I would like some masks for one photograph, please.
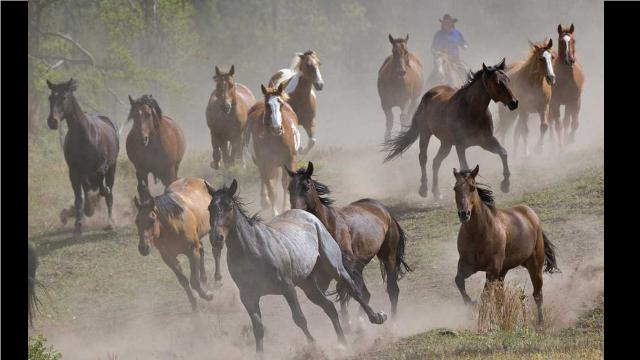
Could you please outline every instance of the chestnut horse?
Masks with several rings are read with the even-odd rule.
[[[377,84],[381,105],[386,117],[386,123],[385,140],[389,139],[393,126],[394,119],[392,108],[398,106],[401,110],[400,119],[402,126],[408,126],[407,121],[410,115],[416,107],[417,100],[423,88],[423,71],[422,64],[416,55],[408,51],[407,46],[409,37],[408,33],[404,39],[400,38],[395,39],[389,34],[389,41],[392,45],[392,55],[388,56],[379,70]]]
[[[47,122],[50,129],[56,130],[61,120],[66,120],[68,129],[64,142],[64,157],[69,169],[69,175],[75,198],[74,205],[69,209],[64,209],[61,214],[62,223],[66,223],[66,214],[74,214],[76,219],[73,236],[75,240],[80,237],[82,230],[82,223],[85,215],[89,217],[93,215],[95,202],[89,195],[91,191],[98,191],[99,195],[104,197],[108,210],[108,229],[114,229],[114,224],[112,216],[113,196],[113,188],[115,179],[116,165],[119,149],[118,129],[107,116],[85,114],[73,93],[77,88],[77,82],[71,78],[67,83],[54,84],[47,80],[47,84],[51,92],[49,97],[50,111]]]
[[[283,190],[283,201],[282,210],[286,209],[287,199],[287,189],[289,180],[284,167],[294,168],[296,160],[297,150],[300,146],[300,134],[297,127],[298,121],[296,114],[292,108],[287,102],[287,95],[284,89],[284,84],[282,83],[276,88],[266,88],[261,84],[261,89],[264,96],[264,100],[253,105],[248,114],[248,126],[245,139],[245,146],[252,148],[253,152],[252,156],[254,163],[258,166],[261,178],[261,205],[263,210],[270,209],[271,216],[277,215],[276,202],[275,182],[280,173]]]
[[[487,67],[483,62],[482,69],[474,73],[470,73],[466,84],[457,90],[444,85],[434,87],[424,95],[413,117],[410,128],[384,143],[388,153],[385,162],[397,157],[405,151],[420,137],[420,146],[419,161],[421,168],[421,185],[418,193],[423,197],[427,196],[428,187],[426,173],[427,151],[430,137],[434,135],[442,142],[433,162],[433,194],[436,199],[441,198],[438,186],[438,173],[441,162],[449,153],[453,145],[455,145],[460,164],[463,169],[468,169],[465,151],[469,146],[479,146],[501,157],[504,178],[501,184],[502,192],[508,192],[510,185],[510,174],[507,158],[507,152],[493,134],[493,125],[492,116],[488,109],[489,101],[501,102],[513,110],[518,107],[518,101],[511,90],[509,77],[504,72],[505,62],[504,58],[498,65]]]
[[[584,75],[582,67],[576,60],[574,31],[575,29],[573,24],[568,28],[564,28],[559,24],[557,29],[559,38],[559,42],[558,49],[559,55],[554,64],[554,71],[556,75],[557,82],[553,89],[550,105],[550,122],[555,123],[555,127],[560,145],[564,143],[568,144],[573,142],[575,138],[575,133],[579,125],[579,114],[581,102],[581,95],[584,82]],[[564,121],[560,122],[560,107],[564,104]]]
[[[185,151],[185,140],[183,132],[177,124],[170,118],[164,115],[156,100],[150,95],[144,95],[135,100],[129,96],[131,106],[128,119],[135,122],[126,139],[126,148],[128,157],[135,166],[139,192],[142,187],[148,188],[148,174],[152,174],[156,180],[159,179],[166,188],[178,178],[179,166]]]
[[[530,113],[538,113],[540,120],[540,135],[535,150],[537,154],[542,152],[544,136],[548,128],[549,105],[552,93],[552,88],[556,80],[553,68],[553,60],[555,56],[551,50],[553,43],[551,38],[548,42],[530,43],[531,48],[527,60],[517,62],[508,66],[507,73],[512,82],[512,88],[520,103],[518,111],[510,113],[503,107],[499,106],[499,122],[496,133],[504,140],[505,135],[518,117],[518,124],[514,134],[514,142],[513,155],[516,155],[520,137],[524,140],[525,156],[529,156],[528,139],[528,118]]]
[[[457,242],[459,258],[455,282],[466,304],[473,304],[465,289],[465,279],[479,271],[486,272],[485,290],[493,280],[502,282],[508,271],[518,266],[523,266],[528,270],[533,287],[533,296],[537,307],[539,324],[543,323],[542,306],[543,267],[545,272],[552,273],[558,271],[555,248],[542,229],[541,222],[535,212],[525,204],[507,209],[499,209],[495,207],[492,192],[478,184],[475,179],[479,171],[479,165],[473,171],[463,170],[459,172],[454,168],[453,172],[456,182],[454,189],[459,218],[462,224],[459,230]]]
[[[200,297],[208,301],[213,300],[213,294],[202,286],[207,281],[204,263],[204,251],[200,239],[210,232],[208,207],[211,199],[204,180],[193,178],[181,178],[167,187],[162,195],[153,197],[148,193],[141,194],[141,199],[134,197],[134,202],[138,210],[135,220],[139,237],[138,250],[143,257],[149,255],[151,244],[157,248],[163,260],[175,274],[180,284],[187,294],[193,310],[197,310],[197,304],[192,289],[196,290]],[[221,279],[219,263],[223,242],[210,238],[215,262],[215,281],[219,283]],[[187,256],[191,268],[190,282],[184,274],[177,257],[180,253]]]
[[[215,77],[216,87],[210,97],[206,110],[206,119],[210,132],[213,151],[213,159],[210,166],[214,169],[219,169],[221,156],[225,167],[232,166],[237,160],[244,165],[242,146],[243,134],[246,128],[248,110],[255,102],[255,98],[251,91],[246,86],[234,81],[234,64],[228,73],[222,73],[215,65]]]
[[[407,271],[412,271],[403,258],[406,240],[405,233],[395,218],[390,214],[388,209],[379,201],[371,199],[361,199],[341,208],[332,207],[333,200],[326,196],[331,193],[327,186],[313,179],[313,163],[309,162],[307,168],[300,168],[295,173],[288,170],[289,175],[292,179],[289,185],[290,202],[293,209],[301,209],[309,212],[317,217],[324,225],[343,251],[355,259],[359,265],[356,270],[361,274],[365,266],[377,255],[380,262],[382,278],[386,283],[388,295],[391,303],[391,314],[395,317],[399,293],[398,280],[404,273],[403,268]],[[347,322],[347,306],[348,296],[341,296],[341,311],[343,315],[343,321]],[[363,282],[362,290],[364,303],[368,303],[371,295]],[[329,281],[317,284],[321,290],[326,291],[329,285]],[[338,291],[346,295],[345,291],[338,286]]]

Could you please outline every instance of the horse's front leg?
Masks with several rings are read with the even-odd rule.
[[[107,171],[105,178],[105,185],[106,189],[105,202],[107,206],[108,214],[108,224],[105,230],[111,230],[115,229],[115,223],[113,219],[112,213],[113,203],[113,187],[115,180],[115,176],[116,166],[114,163]]]
[[[315,118],[312,116],[308,123],[307,123],[303,126],[308,136],[308,143],[306,148],[303,152],[302,154],[304,155],[308,153],[315,145],[317,141],[315,137]]]
[[[216,170],[220,168],[221,155],[221,140],[216,137],[212,131],[211,135],[212,155],[212,161],[209,166],[215,170]]]
[[[402,128],[407,128],[411,126],[411,117],[410,112],[415,101],[411,99],[405,102],[405,103],[401,108],[400,120]]]
[[[465,280],[476,272],[471,266],[467,264],[460,258],[458,262],[457,273],[455,279],[455,283],[466,305],[474,305],[477,303],[471,299],[466,292],[465,284]]]
[[[74,198],[75,216],[76,218],[74,231],[73,236],[74,239],[78,239],[81,235],[82,231],[82,224],[84,216],[83,211],[84,204],[82,184],[82,180],[80,175],[75,171],[70,170],[69,174],[74,194]]]
[[[554,101],[550,104],[549,111],[549,121],[552,127],[551,135],[553,138],[553,129],[555,129],[555,134],[558,147],[561,148],[563,145],[563,126],[562,122],[560,118],[560,104]],[[565,120],[566,118],[566,110],[565,112]]]
[[[393,122],[394,118],[393,115],[392,106],[385,104],[382,105],[386,120],[386,128],[384,138],[386,142],[389,138],[390,138],[392,129],[393,129]]]
[[[240,298],[246,310],[250,317],[252,324],[252,328],[254,335],[256,347],[256,352],[259,354],[263,352],[263,348],[264,328],[262,321],[260,308],[259,303],[259,296],[255,295],[249,290],[243,290],[241,287],[240,292]]]
[[[540,135],[536,146],[534,151],[538,154],[542,153],[543,149],[543,143],[544,137],[549,127],[548,123],[548,119],[549,107],[547,104],[542,110],[538,111],[541,123],[540,124]]]
[[[430,138],[432,136],[431,133],[421,133],[420,135],[419,146],[420,150],[419,155],[419,162],[421,169],[421,184],[419,190],[419,195],[426,198],[428,193],[428,183],[426,169],[426,165],[428,156],[427,152]]]
[[[433,178],[433,185],[432,192],[435,199],[442,199],[442,196],[440,195],[438,183],[438,174],[441,163],[446,157],[451,152],[452,144],[443,140],[437,153],[434,158],[432,166]]]
[[[211,236],[210,238],[214,260],[215,269],[214,270],[214,279],[215,283],[214,286],[220,286],[222,278],[220,272],[220,260],[221,254],[224,244],[224,238],[220,236],[216,236],[215,239]]]
[[[575,141],[575,134],[579,126],[580,99],[578,99],[576,103],[569,105],[565,106],[565,133],[567,137],[565,143],[570,144]],[[571,115],[569,119],[566,115],[568,113]],[[571,127],[570,132],[569,131],[569,122]]]
[[[189,284],[189,281],[182,271],[181,267],[175,254],[173,255],[166,254],[164,251],[159,249],[162,258],[166,265],[173,271],[176,276],[179,283],[182,286],[186,293],[190,302],[193,311],[197,311],[197,303],[195,297],[191,288]]]
[[[481,145],[484,149],[500,156],[502,162],[503,168],[503,180],[501,183],[501,189],[504,193],[508,193],[510,190],[510,172],[508,164],[508,155],[506,149],[500,144],[498,140],[495,136],[491,136],[486,139]]]
[[[186,253],[189,261],[190,267],[190,283],[192,288],[196,290],[200,297],[210,302],[213,298],[213,294],[202,286],[200,271],[201,267],[200,260],[200,249],[196,249],[195,247]]]
[[[226,168],[228,168],[233,165],[233,158],[231,155],[231,146],[230,142],[226,139],[219,143],[223,160],[224,166]]]
[[[244,160],[242,144],[242,135],[238,135],[237,137],[232,140],[230,145],[231,151],[231,157],[233,164],[237,161],[240,165],[244,167],[245,163]]]

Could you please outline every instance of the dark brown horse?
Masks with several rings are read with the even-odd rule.
[[[246,146],[251,148],[254,163],[258,166],[261,178],[261,205],[263,210],[269,209],[271,217],[277,215],[276,202],[275,182],[280,174],[283,188],[283,200],[282,211],[286,210],[289,178],[284,167],[293,168],[296,162],[297,150],[300,145],[300,135],[297,128],[298,120],[295,112],[287,102],[287,95],[281,82],[277,89],[261,87],[264,97],[264,101],[258,102],[249,110],[247,135],[245,139]],[[253,142],[252,147],[249,142]]]
[[[134,124],[126,139],[126,148],[128,157],[134,165],[139,188],[148,186],[148,174],[152,174],[156,180],[159,179],[166,188],[178,178],[179,166],[185,151],[185,139],[182,130],[172,119],[164,115],[156,100],[150,95],[144,95],[135,100],[129,96],[131,106],[128,119],[132,119]]]
[[[400,121],[403,126],[408,126],[407,122],[410,115],[416,107],[417,100],[423,88],[423,69],[422,64],[418,57],[409,51],[407,47],[409,37],[408,33],[404,39],[400,38],[394,39],[389,33],[389,41],[392,45],[392,55],[388,56],[379,70],[377,85],[382,108],[386,117],[386,123],[385,140],[389,138],[393,127],[394,118],[392,108],[397,107],[401,108]]]
[[[555,248],[543,231],[540,220],[534,211],[526,205],[522,205],[507,209],[499,209],[495,207],[491,191],[476,183],[475,179],[479,171],[479,165],[473,170],[453,171],[456,182],[454,189],[459,218],[462,224],[459,231],[457,243],[459,255],[458,268],[455,282],[466,304],[473,303],[465,291],[465,279],[479,271],[486,272],[485,290],[491,281],[503,281],[509,270],[518,266],[523,266],[528,270],[533,287],[533,296],[537,306],[539,324],[543,323],[542,306],[543,267],[545,272],[552,273],[558,271]]]
[[[558,43],[559,55],[554,62],[553,66],[556,77],[556,83],[552,92],[550,104],[550,122],[555,124],[559,145],[571,143],[575,140],[575,133],[579,125],[579,114],[581,102],[581,95],[584,82],[584,73],[581,65],[577,62],[575,48],[574,26],[573,24],[568,28],[564,28],[559,24],[557,29],[559,38]],[[564,105],[564,120],[560,122],[560,107]]]
[[[382,278],[387,284],[387,290],[391,305],[391,314],[395,317],[399,293],[398,280],[402,275],[404,270],[411,271],[404,259],[404,253],[406,238],[403,230],[395,218],[390,214],[388,209],[379,201],[371,199],[361,199],[341,208],[331,206],[333,200],[327,197],[330,192],[328,187],[312,178],[313,170],[313,163],[309,162],[307,168],[301,168],[295,172],[287,171],[292,179],[289,185],[291,208],[305,210],[316,216],[324,225],[343,251],[356,259],[359,266],[356,270],[361,274],[364,268],[376,255],[380,262]],[[348,297],[343,297],[341,303],[343,322],[347,323],[347,303]],[[369,303],[370,294],[363,281],[362,293],[364,302]],[[329,282],[317,284],[324,291],[328,288]],[[339,292],[345,292],[338,287]]]
[[[285,84],[285,91],[289,97],[287,101],[295,112],[297,116],[299,124],[303,126],[308,136],[308,143],[306,149],[301,153],[305,154],[310,151],[317,141],[314,136],[315,132],[315,120],[317,104],[316,95],[314,89],[320,92],[323,88],[324,84],[320,70],[320,62],[317,54],[310,50],[304,53],[297,53],[294,57],[291,65],[289,69],[282,69],[272,76],[269,82],[269,87],[276,88],[281,84]]]
[[[214,169],[219,169],[221,156],[225,167],[231,166],[237,161],[244,165],[242,146],[243,135],[246,128],[248,110],[255,102],[255,98],[251,91],[244,85],[235,82],[234,77],[235,72],[233,64],[228,73],[222,73],[215,65],[215,77],[216,87],[210,97],[206,112],[207,125],[210,131],[213,151],[213,160],[210,165]]]
[[[511,64],[507,68],[507,73],[511,81],[514,94],[518,97],[520,104],[518,111],[510,113],[503,107],[499,105],[499,122],[496,133],[504,142],[504,137],[517,118],[518,124],[514,134],[514,146],[512,155],[516,155],[520,137],[524,140],[525,156],[529,156],[528,139],[528,118],[530,113],[538,113],[540,120],[540,135],[535,149],[536,153],[542,153],[544,136],[548,128],[549,105],[552,93],[552,87],[556,81],[553,68],[553,60],[555,56],[551,50],[553,44],[550,38],[548,42],[530,43],[530,50],[528,59]]]
[[[427,150],[430,138],[433,134],[440,140],[441,145],[433,161],[433,184],[432,191],[435,198],[440,198],[438,183],[438,172],[441,163],[455,144],[460,165],[464,169],[468,169],[465,152],[468,147],[477,146],[499,155],[502,161],[504,178],[501,184],[502,192],[508,192],[510,185],[510,174],[507,158],[507,152],[494,136],[492,116],[488,109],[489,101],[501,102],[513,110],[518,107],[518,103],[510,88],[510,79],[504,72],[505,58],[498,65],[488,67],[483,63],[482,69],[474,73],[470,73],[467,83],[458,90],[443,85],[434,87],[424,95],[412,119],[411,127],[385,143],[385,147],[388,152],[385,162],[390,160],[405,152],[420,136],[420,146],[419,161],[421,168],[421,184],[419,192],[422,197],[426,197],[428,189],[426,172]]]
[[[109,229],[113,229],[114,223],[112,218],[113,190],[116,168],[116,162],[119,150],[118,130],[109,118],[99,115],[89,115],[84,113],[75,97],[74,92],[77,88],[77,82],[72,78],[66,83],[54,84],[47,80],[48,87],[52,91],[49,97],[50,111],[47,122],[50,129],[56,130],[61,120],[66,120],[68,128],[64,143],[64,154],[69,170],[69,176],[74,193],[75,201],[72,208],[62,212],[75,213],[76,219],[74,233],[76,240],[81,234],[84,215],[91,217],[94,211],[94,202],[89,200],[89,191],[99,191],[99,195],[104,197],[108,210]]]

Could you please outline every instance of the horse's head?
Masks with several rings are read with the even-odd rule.
[[[409,64],[409,54],[407,44],[409,37],[408,33],[405,38],[393,38],[391,34],[388,35],[389,40],[392,45],[392,66],[394,71],[397,75],[401,77],[405,75],[407,71]]]
[[[531,49],[533,54],[534,58],[538,60],[537,65],[537,71],[545,74],[545,78],[546,82],[550,85],[555,85],[555,76],[553,68],[553,60],[555,56],[552,51],[552,46],[553,44],[552,39],[549,39],[547,43],[543,42],[539,43],[534,43],[530,42]]]
[[[160,235],[160,222],[158,219],[158,213],[154,198],[148,193],[141,197],[142,201],[139,201],[137,197],[134,197],[134,203],[138,211],[135,221],[138,230],[139,240],[138,250],[142,256],[147,256],[150,252],[150,246]]]
[[[148,145],[153,132],[159,128],[159,120],[162,116],[162,112],[156,100],[150,95],[145,95],[135,100],[129,95],[129,98],[131,106],[128,118],[128,120],[134,120],[134,128],[140,133],[144,147]]]
[[[559,54],[566,65],[571,66],[575,63],[575,48],[574,27],[573,23],[569,28],[563,28],[560,23],[557,29],[559,37],[558,42],[558,50]]]
[[[318,183],[311,178],[314,170],[313,163],[309,162],[307,167],[298,169],[296,173],[286,168],[286,170],[291,179],[288,188],[290,199],[290,204],[292,209],[301,209],[307,211],[313,211],[317,208],[318,201],[325,203],[331,201],[327,198],[321,198],[321,196],[329,193],[329,189],[325,185]]]
[[[298,53],[299,60],[298,65],[300,71],[303,77],[310,80],[316,90],[321,91],[323,88],[324,84],[320,70],[320,63],[319,59],[317,55],[314,51],[310,50],[304,53]]]
[[[49,128],[54,130],[57,129],[60,121],[64,120],[71,108],[71,100],[73,92],[77,89],[77,83],[72,77],[69,81],[57,84],[55,84],[47,80],[47,84],[51,92],[49,97],[50,107],[50,112],[47,121]]]
[[[510,80],[504,71],[505,67],[505,57],[501,62],[496,65],[487,67],[483,62],[482,66],[483,66],[482,80],[491,99],[495,102],[501,102],[511,110],[515,110],[518,106],[518,102],[510,88]]]
[[[472,170],[463,170],[459,172],[454,168],[453,172],[456,182],[454,187],[455,197],[459,218],[462,223],[466,222],[470,220],[474,204],[473,203],[472,196],[476,190],[476,183],[475,179],[479,171],[479,167],[478,165]]]
[[[225,238],[235,222],[235,208],[237,204],[235,197],[237,190],[237,181],[234,179],[229,187],[224,186],[220,189],[216,190],[207,182],[205,182],[208,192],[211,196],[211,200],[208,208],[209,212],[210,230],[209,236],[212,243],[218,239],[216,238]]]
[[[215,90],[217,98],[221,100],[221,109],[225,114],[229,114],[232,108],[233,103],[234,99],[235,83],[234,78],[234,65],[232,65],[228,73],[222,73],[216,65],[215,68],[215,75],[213,78],[216,84],[216,88]]]
[[[434,53],[434,66],[435,72],[438,78],[436,79],[435,80],[443,84],[446,80],[445,71],[446,62],[448,61],[447,54],[443,53],[443,52],[438,51]]]
[[[275,135],[279,136],[283,134],[282,117],[282,109],[285,104],[288,97],[284,90],[284,83],[282,83],[276,88],[266,88],[261,84],[261,89],[264,96],[265,109],[263,117],[264,125]]]

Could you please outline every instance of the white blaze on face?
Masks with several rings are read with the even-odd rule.
[[[272,127],[275,128],[281,128],[282,124],[282,118],[280,108],[280,102],[278,96],[273,96],[268,100],[269,106],[270,104],[271,113]]]
[[[552,64],[552,56],[550,51],[549,50],[545,50],[542,55],[544,59],[546,66],[547,72],[547,76],[554,77],[555,77]]]
[[[565,52],[564,57],[565,55],[565,59],[568,63],[568,58],[570,47],[569,49],[571,37],[568,35],[564,35],[562,39],[564,41],[565,45]]]
[[[315,67],[316,77],[316,81],[320,83],[324,83],[323,82],[322,76],[320,72],[319,67],[317,64]]]

